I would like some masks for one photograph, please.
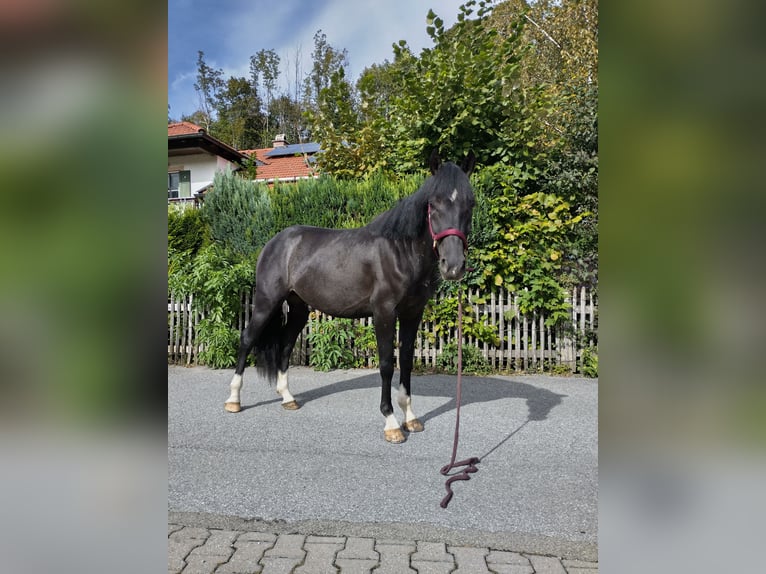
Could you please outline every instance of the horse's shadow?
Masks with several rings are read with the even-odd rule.
[[[560,404],[565,395],[561,395],[544,388],[536,387],[526,383],[486,377],[463,377],[461,400],[462,405],[467,405],[475,403],[482,403],[504,399],[525,399],[527,408],[527,419],[531,421],[541,421],[546,419],[554,407]],[[450,412],[456,409],[455,380],[454,376],[440,375],[434,375],[420,381],[416,389],[413,381],[413,394],[424,396],[438,396],[449,397],[449,401],[419,417],[424,422]]]
[[[518,381],[488,377],[475,377],[463,376],[461,402],[463,406],[478,403],[484,403],[504,399],[522,399],[526,401],[527,411],[527,419],[499,444],[485,455],[485,457],[506,441],[529,422],[546,420],[551,412],[566,396],[551,391],[547,389]],[[454,376],[446,375],[425,375],[412,377],[412,395],[416,402],[418,396],[449,398],[446,402],[418,417],[423,423],[456,410],[456,381]],[[295,398],[302,405],[336,394],[362,388],[380,388],[380,377],[377,372],[316,387],[296,394]],[[242,406],[244,410],[282,401],[277,398],[272,400],[261,401],[252,405]],[[396,375],[394,382],[399,381]]]

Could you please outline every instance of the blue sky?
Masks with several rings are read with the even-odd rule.
[[[249,57],[262,49],[274,49],[281,58],[282,82],[286,82],[286,62],[290,62],[290,81],[294,82],[296,53],[300,50],[302,57],[301,71],[305,75],[310,69],[314,33],[321,28],[332,47],[348,50],[350,79],[355,82],[365,67],[393,59],[392,44],[405,39],[416,54],[432,43],[426,32],[426,15],[430,8],[444,20],[446,28],[455,23],[459,6],[466,0],[252,0],[168,0],[168,99],[171,116],[176,119],[197,109],[198,98],[193,86],[195,82],[197,51],[204,50],[206,62],[213,67],[223,69],[225,76],[249,76]]]

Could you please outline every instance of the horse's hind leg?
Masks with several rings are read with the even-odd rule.
[[[225,411],[236,413],[241,411],[240,394],[243,382],[243,375],[246,365],[247,357],[254,345],[258,327],[257,321],[251,320],[247,327],[242,331],[238,353],[237,363],[233,377],[230,384],[230,395],[225,404]]]
[[[418,326],[420,322],[420,316],[414,319],[406,319],[400,316],[400,381],[397,402],[404,413],[405,419],[403,426],[408,432],[419,432],[424,430],[423,424],[415,415],[412,409],[411,386],[411,373],[413,365],[414,348],[417,331]]]
[[[256,296],[256,302],[251,320],[241,334],[236,367],[230,385],[230,395],[225,404],[225,411],[236,413],[241,411],[240,394],[243,382],[243,374],[246,367],[247,358],[264,332],[273,326],[270,322],[279,321],[274,315],[274,306],[263,296]]]
[[[288,410],[297,410],[300,406],[289,391],[287,373],[292,352],[298,336],[303,329],[307,321],[309,313],[307,305],[297,297],[293,296],[287,299],[289,309],[287,315],[287,321],[282,330],[280,337],[280,345],[281,349],[278,368],[276,390],[282,397],[282,407]]]

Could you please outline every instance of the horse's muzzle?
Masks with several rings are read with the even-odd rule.
[[[438,251],[439,269],[441,276],[444,280],[460,280],[466,272],[466,264],[465,249],[463,241],[458,236],[449,236],[444,238],[439,242],[437,250]]]
[[[442,258],[439,265],[439,270],[441,275],[444,280],[460,280],[464,275],[466,270],[465,259],[464,259],[457,265],[450,266],[446,259]]]

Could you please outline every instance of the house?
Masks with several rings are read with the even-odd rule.
[[[271,148],[265,148],[246,150],[242,150],[242,153],[257,159],[255,181],[262,182],[272,185],[276,182],[294,182],[304,179],[317,178],[318,174],[315,165],[315,154],[320,151],[320,145],[315,142],[311,142],[295,144],[289,144],[284,134],[280,134],[275,137]]]
[[[212,186],[215,173],[228,168],[234,171],[241,170],[255,158],[256,177],[254,181],[273,185],[276,181],[290,182],[317,177],[314,155],[321,149],[318,143],[289,144],[284,134],[276,135],[272,147],[239,151],[210,135],[202,127],[187,121],[168,123],[168,203],[192,203],[197,204],[206,190]]]
[[[168,123],[168,202],[197,202],[201,194],[211,186],[216,172],[228,168],[234,171],[242,169],[249,160],[249,156],[235,149],[207,133],[202,127],[187,121]]]

